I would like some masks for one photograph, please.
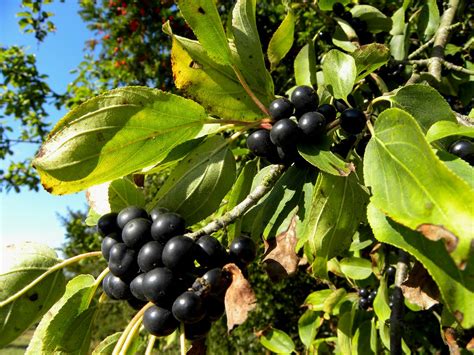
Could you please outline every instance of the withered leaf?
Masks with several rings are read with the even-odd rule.
[[[265,245],[265,249],[263,261],[264,267],[272,281],[278,281],[291,275],[297,271],[299,262],[299,258],[295,251],[297,242],[296,232],[297,216],[296,214],[294,215],[287,230],[274,238],[264,241]]]
[[[428,309],[434,305],[439,303],[439,290],[436,284],[421,263],[417,262],[409,273],[408,278],[401,286],[405,298],[407,298],[410,302],[419,306],[424,310]]]
[[[459,355],[460,351],[459,346],[456,341],[456,334],[453,328],[446,328],[444,332],[445,337],[447,345],[448,345],[449,349],[451,355]]]
[[[249,282],[245,278],[240,269],[236,265],[231,263],[224,266],[223,270],[229,272],[231,275],[232,281],[226,292],[224,301],[227,320],[227,326],[229,334],[237,325],[243,324],[248,317],[248,313],[256,307],[256,297]]]
[[[454,251],[458,244],[458,239],[453,233],[446,229],[441,225],[427,224],[423,224],[417,227],[417,231],[421,232],[427,239],[434,241],[443,240],[447,251],[450,253]]]

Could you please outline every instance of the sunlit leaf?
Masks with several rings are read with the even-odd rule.
[[[351,92],[357,76],[357,70],[354,58],[350,55],[344,53],[338,50],[331,50],[325,55],[322,67],[323,69],[325,85],[336,99],[343,99],[347,100],[347,97]]]
[[[292,47],[294,39],[294,33],[296,18],[292,10],[289,10],[286,16],[278,28],[273,35],[269,43],[267,51],[267,55],[271,65],[271,70],[275,69],[279,62],[282,60]]]
[[[265,332],[260,338],[260,342],[264,347],[277,354],[287,354],[291,353],[295,349],[295,345],[293,341],[289,335],[282,331],[278,329],[273,328]]]

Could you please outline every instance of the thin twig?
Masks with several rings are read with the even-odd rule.
[[[185,337],[184,326],[185,325],[181,324],[180,329],[180,354],[182,355],[186,355],[186,348]]]
[[[459,72],[464,73],[470,75],[474,75],[474,71],[454,64],[444,59],[438,57],[437,61],[443,66],[450,70]],[[426,59],[408,60],[396,61],[396,63],[408,64],[413,65],[427,66],[429,67],[433,60],[433,58],[428,58],[430,59]]]
[[[241,217],[244,213],[258,202],[273,186],[283,172],[285,168],[283,165],[273,165],[270,169],[269,173],[265,176],[260,185],[259,185],[241,202],[231,210],[226,213],[221,217],[211,222],[198,231],[186,234],[186,236],[194,240],[195,240],[204,235],[213,233],[234,222],[237,218]]]
[[[145,355],[151,355],[153,350],[154,345],[156,340],[156,337],[152,335],[150,335],[149,339],[145,353]]]
[[[420,54],[432,44],[433,44],[435,40],[435,36],[433,36],[430,40],[425,43],[418,48],[407,57],[408,59],[412,59],[419,55]],[[451,31],[463,24],[460,22],[457,23],[452,25],[448,27],[448,31]]]
[[[239,81],[246,92],[259,108],[266,116],[270,116],[270,114],[266,106],[262,104],[262,103],[256,96],[246,82],[245,79],[239,69],[234,65],[232,67]]]
[[[402,355],[402,322],[404,311],[404,299],[401,287],[402,283],[406,280],[408,272],[409,255],[404,250],[399,250],[399,260],[396,267],[395,283],[393,291],[392,308],[390,318],[390,355]]]

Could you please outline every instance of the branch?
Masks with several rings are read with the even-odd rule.
[[[393,293],[393,304],[390,319],[390,355],[399,355],[403,354],[402,349],[402,322],[404,311],[404,299],[401,287],[402,283],[407,279],[409,256],[404,250],[399,250],[399,260],[396,267],[397,268],[395,277],[395,281]]]
[[[419,55],[420,54],[432,44],[434,43],[436,37],[434,35],[431,39],[422,45],[409,55],[408,54],[408,59],[412,59]],[[452,25],[448,27],[448,31],[450,31],[463,24],[460,22],[457,23]]]
[[[453,111],[459,124],[460,124],[465,126],[474,127],[474,123],[472,119],[469,117],[460,113]]]
[[[457,9],[459,5],[459,0],[449,0],[448,7],[443,13],[438,30],[436,31],[433,49],[431,53],[430,63],[428,67],[431,75],[439,82],[441,78],[442,60],[444,56],[444,50],[448,40],[449,33],[449,29],[454,19]]]
[[[285,168],[283,165],[273,165],[268,173],[257,187],[241,202],[231,210],[226,213],[221,217],[211,222],[199,230],[185,235],[191,239],[195,240],[204,235],[210,234],[215,232],[234,222],[237,218],[241,217],[244,213],[257,203],[273,186],[283,172]]]
[[[270,114],[266,106],[262,104],[262,103],[256,96],[252,91],[246,82],[245,79],[239,69],[234,65],[232,67],[239,81],[243,87],[244,89],[250,97],[259,108],[266,116],[270,116]]]

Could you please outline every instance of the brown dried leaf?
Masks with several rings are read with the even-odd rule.
[[[417,231],[421,232],[428,240],[434,241],[443,240],[447,251],[450,253],[454,251],[458,244],[458,239],[453,233],[446,229],[441,225],[427,224],[423,224],[417,227]]]
[[[280,233],[277,237],[264,241],[265,249],[263,260],[264,268],[272,281],[278,281],[291,275],[297,271],[299,262],[299,258],[295,251],[297,242],[296,232],[297,216],[296,214],[292,219],[288,228],[285,232]]]
[[[436,284],[422,264],[417,262],[409,273],[408,278],[401,286],[405,298],[407,298],[410,302],[419,306],[425,310],[430,308],[434,305],[439,303],[439,290]]]
[[[456,334],[453,328],[446,328],[444,332],[445,337],[447,345],[448,345],[449,349],[451,355],[458,355],[460,354],[460,350],[458,345],[456,341]]]
[[[468,343],[467,342],[466,349],[469,351],[474,351],[474,337],[472,338],[471,339]]]
[[[248,313],[256,307],[256,297],[249,283],[243,275],[241,270],[234,264],[231,263],[224,266],[223,270],[229,272],[232,278],[232,282],[226,292],[224,300],[227,320],[227,326],[229,334],[237,325],[244,323],[248,316]]]
[[[190,349],[185,353],[188,355],[206,355],[207,351],[207,347],[206,344],[205,339],[200,339],[192,342]]]

